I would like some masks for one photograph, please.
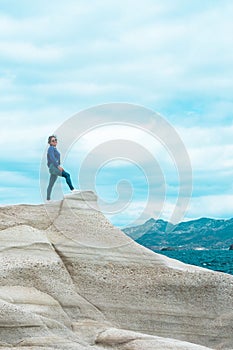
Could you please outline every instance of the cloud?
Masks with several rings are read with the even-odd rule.
[[[233,164],[232,159],[232,152],[233,148],[232,141],[233,125],[229,126],[217,126],[212,125],[207,127],[199,127],[199,126],[187,128],[181,127],[179,126],[177,129],[182,139],[188,150],[192,163],[193,168],[197,171],[204,170],[210,172],[217,170],[221,171],[224,170],[230,170]]]
[[[30,165],[31,162],[37,163],[39,167],[43,153],[47,146],[47,137],[56,130],[58,123],[62,123],[64,115],[63,111],[56,108],[45,108],[41,107],[41,109],[31,111],[27,110],[21,111],[0,111],[1,128],[0,131],[0,141],[2,169],[7,170],[9,163],[13,164],[17,164],[18,169],[24,170],[26,162]]]
[[[12,171],[12,188],[20,187],[20,179],[8,164],[14,164],[18,175],[33,177],[38,176],[29,168],[33,164],[40,164],[42,155],[47,146],[46,137],[55,130],[70,116],[82,109],[102,103],[123,101],[143,105],[164,115],[179,133],[189,154],[192,164],[194,180],[193,203],[188,215],[198,215],[198,202],[203,214],[230,215],[230,198],[232,191],[232,98],[233,78],[232,74],[233,42],[232,36],[233,24],[231,16],[233,5],[231,1],[186,1],[180,0],[158,2],[147,0],[141,2],[104,0],[100,2],[70,1],[35,1],[29,4],[26,0],[10,2],[3,0],[1,4],[0,21],[0,79],[1,161],[4,171]],[[151,152],[162,170],[167,188],[167,203],[163,214],[168,216],[173,207],[179,184],[171,157],[164,146],[137,130],[108,127],[94,131],[83,137],[78,144],[73,146],[64,163],[74,173],[86,154],[94,149],[99,143],[121,137],[141,144],[144,149]],[[135,200],[135,206],[123,214],[132,217],[142,206],[143,187],[137,177],[139,193]],[[136,155],[150,175],[156,173],[153,164],[147,164],[141,153]],[[116,162],[108,165],[110,173],[116,172]],[[109,188],[107,184],[101,187],[103,195],[108,194]],[[99,156],[107,155],[109,150],[102,150],[102,155],[94,153],[96,162]],[[122,167],[118,165],[119,175],[123,175],[123,168],[128,168],[121,163]],[[123,222],[126,218],[122,215],[113,220]],[[212,208],[212,200],[219,204]],[[6,198],[9,192],[5,191],[2,198]],[[94,161],[89,170],[94,171]],[[26,165],[27,175],[23,172]],[[153,209],[147,214],[152,215]]]
[[[233,79],[229,76],[232,52],[232,39],[227,33],[233,30],[230,15],[231,4],[225,1],[220,7],[216,2],[214,6],[191,4],[191,10],[182,4],[181,12],[181,1],[167,2],[158,5],[151,1],[136,5],[139,12],[132,11],[132,0],[117,5],[113,2],[102,1],[102,7],[70,1],[69,6],[61,0],[49,18],[42,7],[36,4],[37,16],[34,7],[29,8],[30,17],[18,18],[2,15],[2,26],[5,36],[2,40],[2,53],[7,59],[38,65],[39,76],[33,66],[31,73],[36,80],[28,83],[29,89],[24,90],[24,95],[40,95],[41,99],[51,100],[59,96],[56,103],[69,105],[74,95],[82,105],[117,100],[126,100],[160,108],[170,103],[177,104],[177,101],[189,99],[189,111],[193,106],[198,95],[198,101],[208,100],[221,95],[226,105],[232,86]],[[19,96],[20,85],[16,89],[15,96]],[[40,65],[44,65],[43,72]]]
[[[187,213],[187,218],[199,218],[205,216],[205,217],[222,218],[227,218],[232,217],[233,201],[233,195],[231,194],[220,194],[216,195],[204,196],[201,197],[192,199],[189,210]]]
[[[0,41],[1,58],[16,62],[32,63],[36,62],[40,64],[49,63],[53,63],[63,58],[63,54],[62,50],[51,45],[45,45],[39,46],[31,43],[19,42],[8,42]],[[17,51],[17,55],[15,54]]]

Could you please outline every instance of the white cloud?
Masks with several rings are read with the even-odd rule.
[[[89,171],[97,171],[98,168],[104,166],[105,162],[110,162],[109,167],[113,170],[116,166],[116,162],[113,162],[115,158],[122,157],[126,159],[124,163],[129,165],[131,161],[143,169],[148,177],[150,177],[152,173],[156,172],[159,178],[158,169],[159,166],[165,177],[168,177],[168,173],[172,174],[177,177],[177,170],[173,160],[170,156],[163,144],[147,132],[137,127],[122,125],[119,121],[119,125],[108,125],[110,126],[101,125],[101,120],[99,127],[92,130],[83,136],[77,143],[73,145],[68,154],[66,160],[67,164],[75,164],[77,159],[81,167],[83,162],[88,155],[89,160],[86,164],[84,162],[84,168],[89,167]],[[119,167],[119,161],[117,163]]]
[[[208,127],[200,127],[200,126],[188,128],[180,127],[177,128],[185,144],[189,154],[191,160],[192,166],[194,171],[200,171],[200,170],[211,173],[214,171],[218,170],[222,172],[233,169],[233,161],[232,159],[233,145],[232,141],[233,125],[227,127],[225,126],[220,126],[216,127],[212,126]]]
[[[118,90],[119,88],[120,87],[116,84],[101,84],[84,82],[80,82],[74,81],[61,83],[63,82],[61,81],[57,83],[53,83],[39,84],[35,87],[34,86],[34,91],[43,94],[51,95],[55,95],[59,94],[60,95],[64,93],[66,94],[80,96],[92,96],[96,95],[113,93],[113,92]]]
[[[198,202],[203,209],[210,208],[205,213],[231,213],[227,209],[225,202],[230,206],[230,199],[216,196],[223,191],[231,192],[232,164],[232,78],[233,38],[228,34],[233,32],[232,12],[233,6],[231,1],[214,2],[192,1],[186,3],[180,0],[157,2],[150,0],[136,3],[132,0],[120,1],[104,0],[100,3],[79,1],[37,1],[32,4],[22,0],[0,12],[0,58],[1,68],[0,79],[1,161],[4,167],[5,161],[20,162],[40,161],[42,154],[46,148],[46,137],[59,127],[66,118],[83,108],[106,102],[119,101],[134,102],[160,111],[176,125],[191,158],[194,174],[194,203],[190,210],[190,216],[198,214]],[[142,145],[145,150],[150,150],[158,162],[166,178],[169,194],[177,193],[177,183],[174,179],[174,165],[166,149],[160,144],[137,130],[110,127],[88,133],[70,152],[67,159],[69,165],[75,157],[81,161],[84,154],[89,152],[102,142],[114,139],[117,135]],[[142,203],[137,202],[129,215],[140,210]],[[170,197],[165,212],[170,213],[173,204]],[[13,177],[11,181],[20,184],[20,178]],[[219,202],[219,206],[212,208],[212,200]],[[137,159],[145,161],[142,156],[140,152]],[[148,167],[150,173],[154,171],[154,167]],[[216,197],[207,197],[208,193]]]
[[[22,163],[22,169],[24,163],[37,162],[39,163],[47,146],[47,137],[57,129],[58,124],[62,123],[64,115],[63,111],[56,108],[40,108],[42,109],[31,111],[5,111],[0,112],[0,120],[1,124],[0,135],[0,141],[2,168],[4,168],[4,162],[10,162],[13,164],[15,161],[17,164]]]
[[[6,41],[0,41],[0,47],[1,57],[8,60],[27,63],[36,62],[41,64],[48,63],[53,63],[60,60],[64,57],[63,52],[61,49],[52,45],[43,45],[39,46],[32,43],[28,43],[17,41],[10,42]],[[16,54],[17,51],[17,56]]]
[[[232,217],[233,207],[233,194],[224,194],[220,195],[216,195],[204,196],[197,198],[193,198],[190,204],[190,207],[188,212],[187,213],[187,218],[211,217],[216,218],[227,218]]]
[[[27,176],[20,172],[14,171],[1,171],[0,176],[0,181],[2,186],[10,186],[16,184],[20,184],[21,188],[22,187],[29,184],[32,180]]]
[[[233,52],[232,47],[232,38],[227,34],[233,30],[230,16],[231,4],[211,7],[192,4],[192,12],[182,5],[182,11],[179,11],[181,5],[180,1],[168,2],[159,5],[150,0],[136,5],[129,1],[123,3],[103,2],[101,7],[96,4],[79,3],[71,1],[68,6],[63,2],[58,3],[51,16],[47,16],[41,7],[37,5],[39,15],[26,18],[14,19],[8,16],[2,16],[2,25],[5,35],[2,39],[2,53],[6,58],[27,63],[44,64],[48,63],[46,70],[47,79],[33,83],[31,91],[25,91],[24,94],[39,93],[42,98],[54,98],[58,93],[62,99],[72,96],[86,98],[91,104],[97,95],[102,102],[124,98],[148,104],[158,104],[165,103],[171,99],[181,99],[201,92],[201,96],[220,96],[224,99],[230,94],[233,79],[229,75]],[[131,10],[135,6],[139,8],[139,12]],[[89,20],[93,26],[88,26]],[[101,22],[99,16],[102,12]]]
[[[3,41],[4,38],[11,39],[15,40],[15,38],[33,38],[34,40],[39,38],[46,37],[46,33],[49,34],[48,30],[51,29],[51,24],[48,17],[30,18],[13,18],[13,17],[1,14],[0,17],[0,37]]]
[[[121,227],[137,225],[144,223],[147,220],[152,217],[157,219],[160,218],[167,221],[171,222],[171,216],[174,210],[176,205],[174,200],[166,199],[161,207],[161,202],[154,202],[145,210],[146,206],[146,202],[136,201],[129,206],[125,211],[116,216],[105,214],[113,223]],[[224,218],[228,218],[232,217],[233,205],[233,194],[226,194],[224,195],[220,195],[202,196],[198,198],[191,198],[189,206],[184,214],[184,218],[180,216],[178,221],[186,221],[192,219],[196,219],[201,217]]]

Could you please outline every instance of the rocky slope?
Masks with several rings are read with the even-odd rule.
[[[197,248],[216,249],[228,249],[233,242],[233,219],[225,220],[221,220],[206,218],[202,218],[195,220],[191,220],[186,222],[182,222],[176,225],[173,225],[161,219],[157,220],[152,218],[143,224],[133,227],[127,228],[123,230],[126,234],[140,244],[149,248],[160,249],[166,247],[172,247],[182,249],[193,249]]]
[[[121,231],[110,224],[98,209],[96,196],[91,192],[86,192],[65,196],[64,200],[46,205],[20,205],[0,208],[0,349],[68,349],[86,350],[109,349],[117,350],[196,349],[231,349],[233,342],[233,313],[231,308],[233,295],[233,277],[226,274],[218,273],[184,264],[153,252],[137,244]]]

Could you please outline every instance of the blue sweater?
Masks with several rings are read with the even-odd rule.
[[[58,150],[54,146],[50,145],[48,149],[47,156],[47,164],[49,168],[50,164],[52,164],[56,167],[58,167],[60,164],[60,154]]]

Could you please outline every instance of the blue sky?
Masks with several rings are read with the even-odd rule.
[[[109,103],[123,102],[143,106],[161,114],[179,134],[189,155],[192,166],[193,184],[192,198],[183,219],[189,219],[205,216],[219,218],[232,218],[233,200],[233,140],[233,101],[232,96],[233,86],[233,25],[232,21],[233,1],[183,0],[107,1],[28,1],[0,0],[0,145],[1,149],[0,200],[1,205],[20,203],[42,203],[40,188],[40,171],[42,155],[46,148],[47,136],[60,127],[65,121],[78,112],[94,106]],[[135,223],[147,200],[147,177],[155,171],[151,164],[142,168],[124,162],[110,162],[96,173],[96,191],[104,200],[115,201],[118,197],[116,184],[123,178],[126,182],[122,184],[123,192],[130,192],[127,181],[134,190],[131,201],[131,205],[117,215],[108,216],[114,224],[121,226]],[[85,154],[102,142],[116,138],[123,134],[127,140],[128,134],[134,142],[143,139],[143,135],[135,136],[133,131],[113,128],[104,131],[99,128],[93,134],[87,135],[72,147],[66,158],[65,164],[77,185],[77,175]],[[156,157],[165,179],[165,197],[161,211],[146,210],[142,221],[156,214],[168,220],[179,189],[175,167],[165,159],[170,158],[158,143]],[[97,171],[89,165],[85,173]],[[144,139],[143,148],[151,148]],[[153,207],[158,205],[158,196]]]

